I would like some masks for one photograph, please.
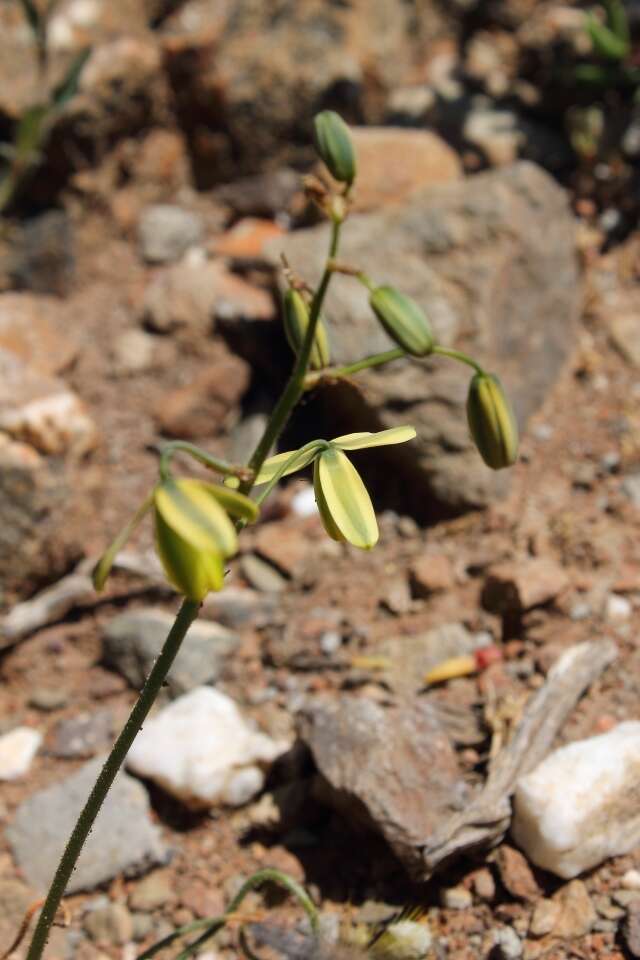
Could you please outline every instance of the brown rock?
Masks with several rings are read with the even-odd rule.
[[[249,383],[250,369],[245,362],[233,354],[225,352],[219,359],[212,363],[190,384],[170,392],[164,397],[156,415],[160,429],[165,435],[187,439],[211,436],[231,426],[238,414],[237,407]]]
[[[504,844],[498,849],[496,862],[502,883],[511,896],[521,900],[533,900],[540,896],[540,890],[526,858],[517,850]]]
[[[562,910],[561,906],[557,901],[541,898],[535,905],[532,915],[529,928],[529,935],[536,938],[548,935],[554,928],[560,917]]]
[[[227,270],[222,263],[193,258],[173,265],[155,275],[145,293],[143,308],[143,318],[155,331],[166,332],[182,326],[191,328],[197,331],[208,332],[219,315],[227,319],[267,320],[273,318],[274,310],[272,298],[266,291],[250,284]]]
[[[629,905],[626,918],[623,927],[623,934],[625,942],[631,956],[635,958],[640,957],[640,897]]]
[[[412,564],[410,571],[411,586],[416,597],[424,597],[433,593],[445,591],[451,589],[454,584],[454,574],[451,562],[445,554],[435,554],[433,555],[424,555]]]
[[[500,376],[511,397],[521,428],[547,396],[575,347],[576,321],[581,304],[581,290],[574,247],[575,224],[563,192],[545,172],[529,162],[432,187],[413,193],[410,201],[379,212],[354,217],[346,224],[339,253],[341,261],[363,265],[376,282],[393,284],[424,307],[439,342],[446,346],[459,345]],[[425,362],[400,361],[360,373],[352,384],[325,390],[332,427],[339,432],[414,424],[418,437],[402,449],[394,447],[388,473],[406,509],[428,516],[443,504],[454,510],[485,504],[504,494],[508,485],[508,471],[492,472],[483,464],[470,440],[465,411],[469,374],[461,365],[437,358]],[[333,363],[351,363],[366,354],[388,350],[392,343],[369,309],[367,290],[355,288],[350,278],[336,276],[326,300]],[[324,225],[294,232],[268,248],[275,264],[284,251],[293,269],[313,283],[321,273],[326,256],[329,229]],[[383,471],[384,450],[377,457],[376,470]]]
[[[82,402],[62,381],[41,375],[21,361],[13,353],[0,349],[0,429],[16,440],[25,441],[44,454],[72,454],[82,456],[96,445],[98,438],[97,429]]]
[[[482,601],[486,609],[499,613],[521,612],[550,602],[565,590],[570,582],[564,569],[547,557],[538,557],[517,561],[492,568],[483,588]]]
[[[611,317],[609,323],[610,337],[613,344],[628,363],[635,368],[640,368],[640,319],[637,311],[640,304],[640,298],[635,295],[635,302],[627,305],[628,312],[618,313]]]
[[[194,880],[183,889],[180,895],[180,901],[182,906],[190,910],[194,916],[199,918],[220,916],[225,910],[224,896],[221,891],[202,881]]]
[[[572,880],[555,893],[552,900],[560,906],[560,913],[554,924],[552,932],[556,936],[570,939],[583,936],[590,932],[597,919],[597,914],[587,891],[585,884],[580,880]]]
[[[272,220],[250,217],[246,217],[235,224],[231,229],[221,236],[215,239],[212,245],[213,250],[217,255],[237,259],[261,259],[264,246],[269,240],[277,239],[285,234],[285,230]]]
[[[48,376],[58,374],[70,366],[77,355],[77,347],[65,334],[68,324],[68,311],[64,304],[54,298],[35,296],[28,293],[5,293],[0,298],[0,348],[14,354],[38,373]]]
[[[294,577],[300,570],[308,556],[310,548],[309,543],[300,527],[294,524],[274,523],[267,523],[259,527],[256,532],[254,542],[254,547],[259,554],[274,565],[283,573],[290,577]]]
[[[425,841],[452,812],[465,802],[467,789],[460,775],[454,751],[429,705],[422,702],[385,708],[369,700],[343,697],[338,701],[318,702],[309,708],[301,725],[301,735],[309,746],[321,776],[327,800],[353,821],[381,833],[408,870],[419,873],[423,866],[421,851]]]
[[[415,130],[399,127],[356,127],[351,129],[356,156],[358,173],[353,192],[353,209],[358,212],[378,209],[382,207],[407,201],[414,192],[430,185],[462,178],[462,167],[457,153],[436,134],[425,130]]]

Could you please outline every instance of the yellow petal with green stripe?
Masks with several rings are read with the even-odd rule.
[[[370,549],[376,544],[379,535],[376,516],[368,493],[358,473],[346,456],[339,448],[332,447],[322,452],[318,460],[318,481],[327,514],[341,535],[353,545],[363,549]]]
[[[224,569],[223,558],[219,551],[214,550],[206,551],[196,548],[180,536],[165,520],[157,509],[155,514],[156,530],[156,542],[158,553],[168,580],[179,593],[196,602],[201,602],[208,593],[222,589],[224,579]]]
[[[212,484],[192,478],[179,478],[181,479],[163,481],[155,490],[154,499],[156,509],[168,527],[194,548],[203,551],[217,552],[226,557],[233,555],[237,549],[237,537],[232,522],[218,500]]]
[[[354,450],[370,448],[401,443],[411,440],[416,437],[416,430],[411,426],[402,426],[373,433],[369,432],[363,432],[346,435],[335,438],[331,443],[342,450]]]
[[[319,480],[319,462],[317,459],[314,464],[313,481],[316,504],[326,532],[333,540],[340,541],[346,541],[344,537],[334,522],[327,505]]]
[[[297,451],[288,451],[273,456],[265,460],[254,482],[254,485],[260,485],[271,481],[285,463]],[[303,468],[309,464],[317,454],[318,448],[316,447],[308,451],[301,452],[299,457],[285,470],[282,476],[286,476]]]

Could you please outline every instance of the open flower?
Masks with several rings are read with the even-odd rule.
[[[154,514],[157,550],[167,578],[177,591],[194,602],[199,602],[211,591],[220,590],[223,584],[225,561],[237,551],[237,535],[230,516],[249,522],[257,519],[258,507],[250,499],[230,489],[195,478],[167,478],[158,484],[136,515],[101,558],[94,571],[94,584],[99,591],[103,587],[116,555],[147,511],[153,508]]]
[[[364,432],[345,435],[330,441],[319,441],[309,444],[300,450],[282,453],[266,460],[256,479],[255,484],[272,483],[280,477],[301,469],[314,461],[314,489],[319,512],[326,531],[333,539],[346,541],[362,549],[369,549],[375,545],[379,536],[376,516],[367,490],[357,471],[344,452],[399,443],[415,438],[416,433],[413,427],[403,426],[374,433]]]

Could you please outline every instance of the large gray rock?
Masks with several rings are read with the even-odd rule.
[[[104,634],[103,657],[106,664],[115,668],[136,688],[141,688],[159,654],[175,618],[156,609],[141,609],[120,615],[109,623]],[[167,678],[167,685],[170,696],[176,697],[200,685],[213,682],[219,677],[227,657],[236,649],[239,639],[237,634],[214,622],[198,621],[191,626]]]
[[[119,773],[90,833],[67,889],[68,893],[92,889],[121,873],[136,875],[153,866],[168,861],[168,851],[161,839],[160,833],[150,820],[147,794],[142,786],[126,773]],[[41,892],[47,889],[71,831],[104,762],[104,758],[97,758],[84,766],[67,780],[35,794],[21,804],[6,834],[17,862],[29,884]]]
[[[441,345],[458,345],[500,376],[512,397],[521,426],[549,394],[575,343],[575,324],[582,300],[574,243],[575,225],[564,193],[542,169],[525,162],[460,181],[434,186],[413,195],[409,203],[383,213],[355,216],[345,225],[339,258],[364,270],[377,282],[394,284],[425,307]],[[401,361],[357,375],[351,388],[341,386],[327,395],[337,433],[411,423],[419,431],[417,440],[393,451],[395,472],[404,489],[424,503],[426,493],[455,510],[485,504],[505,489],[506,473],[496,474],[484,466],[469,439],[464,408],[470,369],[439,357],[431,362]],[[333,362],[344,363],[387,349],[392,344],[369,310],[366,290],[349,277],[335,276],[329,293],[327,307]],[[314,283],[320,275],[328,244],[328,227],[324,225],[292,234],[269,249],[275,261],[283,251],[295,271]]]
[[[466,791],[451,744],[439,724],[433,709],[424,702],[386,708],[367,699],[345,697],[337,701],[316,703],[307,710],[301,724],[302,737],[310,748],[326,789],[325,797],[352,821],[380,832],[407,868],[421,870],[421,847],[443,821],[465,803]]]

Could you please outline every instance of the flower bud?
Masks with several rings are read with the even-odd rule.
[[[328,109],[317,114],[314,120],[315,143],[318,154],[335,180],[348,184],[352,183],[356,175],[356,158],[349,130],[343,119],[335,112]]]
[[[472,438],[485,464],[495,470],[511,466],[517,460],[519,436],[517,424],[512,407],[497,377],[483,372],[475,374],[470,383],[467,401],[467,419]]]
[[[284,325],[286,337],[293,351],[297,355],[302,345],[309,322],[309,312],[306,304],[301,294],[296,290],[288,288],[284,296]],[[309,361],[311,369],[319,370],[330,364],[330,355],[327,331],[320,317],[317,323]]]
[[[371,292],[369,302],[378,319],[389,336],[409,354],[420,357],[429,354],[433,349],[434,341],[429,322],[419,305],[412,299],[390,286],[380,286]]]
[[[234,491],[193,478],[181,478],[177,480],[166,479],[155,488],[154,495],[156,542],[159,556],[168,579],[177,590],[193,601],[200,602],[209,591],[222,589],[225,560],[237,551],[237,535],[227,511],[245,520],[256,519],[257,506],[246,497]]]

